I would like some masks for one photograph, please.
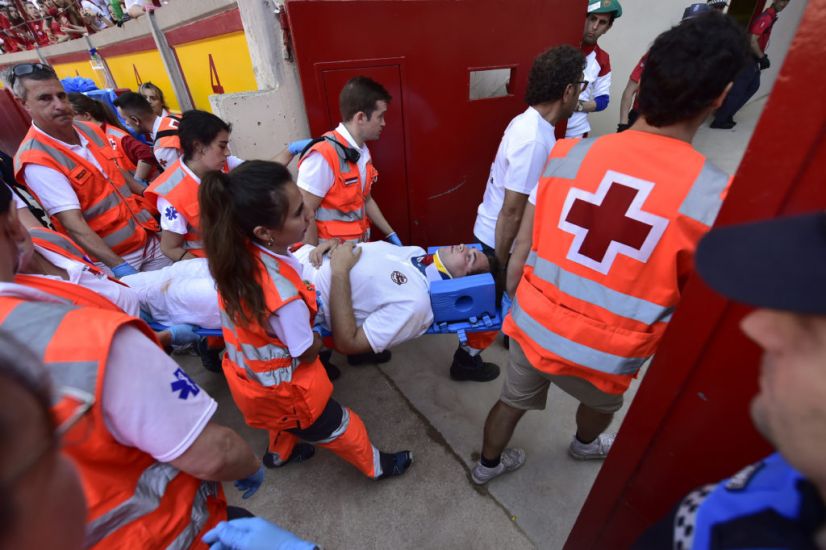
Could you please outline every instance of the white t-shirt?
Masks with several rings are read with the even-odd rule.
[[[297,183],[298,187],[318,197],[324,198],[334,183],[334,171],[321,154],[316,151],[311,151],[302,161],[298,171]],[[334,129],[343,136],[348,143],[343,144],[359,150],[360,157],[357,163],[363,188],[366,183],[366,166],[371,157],[366,143],[359,147],[342,122]]]
[[[153,146],[153,153],[162,170],[164,170],[173,164],[178,158],[182,156],[182,151],[176,148],[163,147]],[[162,120],[162,117],[156,117],[151,134],[154,143]]]
[[[362,328],[374,352],[378,353],[395,345],[420,336],[429,328],[433,320],[428,281],[422,272],[412,264],[411,259],[426,254],[423,249],[413,246],[399,247],[383,241],[358,244],[363,252],[350,273],[351,295],[356,324]],[[323,317],[322,322],[327,329],[331,328],[330,296],[331,272],[328,258],[317,271],[309,262],[309,254],[314,247],[306,245],[296,252],[296,256],[304,265],[304,273],[314,283],[322,305],[320,313]]]
[[[76,193],[67,177],[55,169],[44,166],[29,163],[24,167],[23,178],[49,216],[65,211],[81,209],[80,203]],[[60,143],[73,153],[85,159],[95,167],[103,175],[103,170],[88,147],[89,141],[79,133],[80,145],[72,145],[58,140],[52,136],[48,136]],[[44,133],[33,123],[33,128],[39,132]]]
[[[160,215],[160,225],[163,230],[173,232],[177,234],[184,235],[188,233],[187,222],[167,200],[162,197],[158,197],[157,204],[157,208]],[[244,160],[234,156],[227,157],[228,168],[231,170],[243,163]],[[181,165],[183,170],[199,184],[201,179],[192,172],[182,161]]]
[[[592,101],[598,96],[610,94],[611,76],[610,67],[606,67],[607,74],[600,76],[603,71],[603,67],[600,63],[598,57],[599,48],[597,47],[591,53],[586,56],[586,66],[583,79],[589,83],[585,90],[580,94],[579,99],[583,101]],[[569,119],[566,132],[566,137],[570,138],[575,137],[579,137],[586,133],[590,132],[591,129],[588,118],[589,113],[579,112],[574,112]]]
[[[474,236],[489,247],[495,248],[495,228],[504,200],[506,190],[528,195],[536,185],[555,141],[553,125],[548,122],[532,107],[528,107],[525,111],[512,120],[505,131],[492,166],[482,202],[477,209],[477,216],[474,226]]]
[[[186,323],[210,329],[221,329],[221,324],[218,303],[218,297],[214,281],[209,272],[208,262],[204,257],[174,263],[159,270],[143,272],[123,277],[121,281],[130,286],[136,295],[141,308],[150,314],[153,319],[165,325],[172,325]]]
[[[110,280],[104,274],[96,275],[85,264],[70,259],[35,245],[35,250],[45,257],[52,264],[65,270],[68,275],[68,282],[84,287],[97,293],[108,299],[130,316],[138,317],[140,313],[140,305],[138,296],[134,290]],[[36,275],[42,277],[62,281],[66,281],[61,276]]]
[[[161,462],[170,462],[180,457],[198,438],[217,409],[217,403],[185,374],[183,370],[155,344],[134,327],[122,327],[115,334],[107,362],[106,375],[103,382],[102,403],[104,423],[116,441],[123,445],[140,449]],[[66,302],[35,289],[12,283],[0,283],[0,296],[14,296],[32,301],[62,303]]]

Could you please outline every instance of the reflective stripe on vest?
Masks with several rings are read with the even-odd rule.
[[[19,158],[21,152],[32,150],[38,150],[54,158],[60,165],[65,167],[70,172],[74,170],[78,165],[61,151],[46,143],[34,139],[30,139],[22,144],[18,149],[18,153],[15,158]],[[15,170],[19,171],[20,167],[16,166]]]
[[[605,352],[583,345],[553,332],[534,319],[519,306],[518,299],[514,297],[511,313],[513,320],[524,333],[534,342],[548,352],[559,356],[569,361],[604,373],[622,375],[631,375],[638,371],[649,357],[636,357],[628,358]]]
[[[24,302],[19,303],[7,316],[0,327],[11,332],[15,338],[26,345],[36,356],[42,360],[48,346],[66,314],[75,307],[70,305],[41,302]],[[77,388],[94,396],[96,390],[98,365],[96,361],[65,361],[63,362],[47,362],[46,366],[56,384]]]
[[[81,124],[75,124],[74,126],[76,130],[83,134],[83,136],[87,138],[87,140],[94,143],[98,148],[110,145],[89,128]]]
[[[291,382],[294,369],[299,365],[298,360],[291,356],[288,348],[272,344],[268,344],[258,347],[252,345],[240,343],[240,351],[233,342],[226,341],[226,353],[231,362],[244,369],[248,377],[266,387],[276,386],[283,382]],[[277,362],[285,365],[268,371],[258,372],[251,368],[248,361],[254,361]],[[239,340],[235,325],[223,308],[220,312],[223,326],[234,334],[236,341]]]
[[[78,248],[69,240],[56,232],[44,229],[36,228],[29,230],[29,232],[33,239],[39,239],[47,242],[59,248],[64,251],[69,255],[81,258],[85,258],[85,252]]]
[[[280,273],[280,266],[277,260],[268,254],[264,253],[259,255],[269,275],[273,282],[282,302],[299,295],[299,291],[295,287],[291,281]]]
[[[131,218],[126,221],[126,226],[103,237],[102,238],[109,248],[114,249],[131,238],[137,230],[137,226]]]
[[[166,463],[155,462],[143,471],[138,479],[133,495],[97,518],[87,523],[85,547],[90,547],[99,543],[115,531],[157,510],[166,492],[167,486],[181,471]],[[43,361],[46,350],[65,317],[75,307],[52,303],[21,301],[6,317],[0,325],[3,330],[8,330]],[[44,361],[55,386],[78,389],[92,395],[97,395],[99,365],[97,361],[85,361],[67,362]],[[209,517],[207,497],[218,495],[216,482],[201,481],[192,506],[190,522],[168,548],[189,548],[205,525]],[[96,403],[95,407],[102,407],[102,403]]]
[[[158,196],[166,195],[176,187],[179,183],[185,179],[186,175],[183,169],[179,168],[171,173],[168,178],[153,191]]]
[[[562,292],[580,300],[597,305],[619,316],[635,320],[647,325],[652,325],[658,322],[668,322],[672,317],[674,308],[661,306],[641,298],[622,293],[596,282],[569,272],[555,264],[538,256],[535,251],[531,251],[525,265],[533,267],[534,276],[557,288]]]
[[[722,195],[730,179],[728,175],[715,166],[707,159],[701,171],[684,200],[680,208],[680,213],[710,227],[716,218],[722,205]]]
[[[543,173],[543,177],[555,177],[567,179],[575,179],[583,161],[596,139],[595,137],[581,140],[573,146],[569,152],[563,157],[553,157],[549,159]]]
[[[363,208],[356,211],[347,212],[335,209],[319,207],[316,211],[316,220],[321,221],[331,221],[354,222],[362,220],[364,217],[364,210]]]

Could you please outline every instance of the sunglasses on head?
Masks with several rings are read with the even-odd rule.
[[[14,83],[14,79],[32,74],[38,72],[44,72],[53,75],[57,73],[48,65],[40,63],[26,63],[15,65],[12,70],[12,84]]]

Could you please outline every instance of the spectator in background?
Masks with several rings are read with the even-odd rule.
[[[724,12],[728,5],[727,0],[708,0],[708,4],[711,8],[720,12]]]

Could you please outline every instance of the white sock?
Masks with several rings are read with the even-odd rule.
[[[460,347],[465,351],[472,357],[474,357],[479,354],[482,350],[468,346],[468,345],[465,344]]]

